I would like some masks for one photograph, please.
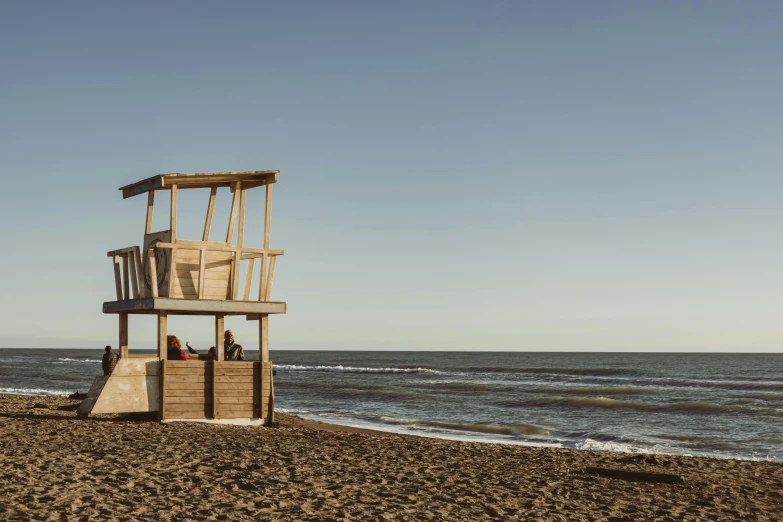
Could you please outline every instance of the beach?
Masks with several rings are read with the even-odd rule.
[[[434,439],[357,429],[278,415],[279,427],[238,426],[197,423],[157,423],[142,415],[130,416],[106,415],[78,421],[74,408],[79,402],[61,397],[0,395],[0,520],[547,520],[777,520],[783,517],[783,463],[773,462],[576,450]],[[585,473],[588,466],[681,476],[683,482],[669,483],[619,479]]]

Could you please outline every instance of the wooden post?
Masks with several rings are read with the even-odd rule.
[[[243,299],[245,301],[249,301],[251,288],[252,284],[252,279],[254,267],[255,258],[250,257],[247,270]]]
[[[119,313],[119,357],[124,358],[128,356],[128,313]]]
[[[259,360],[262,362],[269,362],[268,330],[268,314],[261,314],[259,322]]]
[[[238,204],[240,193],[239,195],[239,190],[241,186],[241,182],[236,182],[232,184],[232,188],[234,195],[231,208],[226,238],[226,244],[229,245],[231,244],[233,237],[234,226],[235,220],[235,216]]]
[[[176,208],[177,200],[177,185],[172,183],[170,190],[171,194],[170,213],[170,224],[171,238],[170,242],[175,244],[176,240],[176,222],[177,206]]]
[[[207,212],[203,234],[202,241],[206,242],[208,241],[211,224],[213,213],[215,199],[216,197],[217,187],[210,188],[211,189]]]
[[[117,301],[123,301],[122,294],[122,285],[121,280],[119,260],[119,256],[115,255],[113,258],[114,264],[114,268],[115,282]]]
[[[199,268],[198,291],[198,298],[203,299],[205,284],[206,253],[206,248],[200,248]]]
[[[271,259],[269,269],[269,274],[267,278],[264,301],[270,301],[275,268],[277,256],[272,256]]]
[[[145,235],[151,233],[152,225],[153,212],[154,202],[154,191],[149,191],[148,193],[146,218]]]
[[[237,182],[237,186],[236,190],[240,192],[239,213],[239,220],[237,236],[237,246],[239,250],[235,251],[234,256],[233,271],[231,283],[231,300],[238,300],[238,293],[240,266],[242,252],[241,251],[241,247],[243,246],[244,224],[244,220],[246,196],[246,190],[241,188],[241,182]]]
[[[127,300],[131,299],[130,287],[129,268],[129,263],[128,254],[122,255],[123,283],[123,299]]]
[[[151,281],[151,293],[153,298],[157,298],[158,296],[157,269],[156,264],[156,250],[152,248],[147,251],[148,261],[148,265],[150,273]]]
[[[158,311],[158,358],[165,361],[167,356],[167,312],[163,311]]]
[[[266,185],[264,228],[264,249],[270,249],[271,218],[272,196],[272,185]],[[268,254],[265,252],[262,257],[258,301],[264,301],[266,298],[268,281],[267,280],[267,262]]]
[[[131,278],[131,286],[133,297],[133,299],[139,299],[139,288],[137,276],[136,259],[136,251],[127,254],[126,258],[129,265],[130,274]]]
[[[140,249],[137,245],[134,249],[135,266],[137,271],[138,295],[139,297],[143,298],[147,296],[145,280],[145,276],[143,270],[143,265],[141,261]]]
[[[215,314],[215,337],[216,359],[218,361],[224,361],[224,315],[220,314]]]

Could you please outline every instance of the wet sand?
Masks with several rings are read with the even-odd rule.
[[[779,520],[783,518],[783,463],[628,454],[447,441],[348,428],[279,415],[278,428],[181,423],[153,423],[143,416],[98,416],[83,421],[76,418],[77,401],[62,398],[0,395],[0,520],[542,520]],[[681,475],[683,483],[648,483],[586,474],[587,466]]]

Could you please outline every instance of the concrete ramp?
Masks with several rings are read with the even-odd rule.
[[[90,414],[109,413],[127,413],[160,411],[160,361],[154,356],[149,357],[126,357],[119,360],[112,374],[106,377],[102,376],[96,378],[87,396],[79,407],[77,414],[84,419]]]

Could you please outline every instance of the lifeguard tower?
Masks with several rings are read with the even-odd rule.
[[[119,361],[111,376],[97,377],[78,411],[81,417],[99,413],[158,412],[159,419],[257,419],[266,424],[274,422],[274,393],[272,364],[269,360],[268,333],[268,315],[286,313],[286,303],[270,301],[277,257],[285,252],[270,248],[272,189],[279,171],[263,171],[180,174],[161,174],[121,188],[123,199],[147,193],[146,224],[142,246],[133,246],[107,252],[114,269],[116,300],[103,303],[103,313],[117,314],[119,323]],[[167,360],[167,318],[171,315],[210,316],[214,317],[216,358],[202,355],[187,361]],[[259,361],[223,361],[224,316],[241,315],[259,324]],[[177,193],[186,189],[210,189],[202,238],[198,240],[179,239],[177,232]],[[157,316],[157,355],[128,353],[128,318],[131,313]],[[266,190],[262,248],[245,247],[244,242],[246,191],[260,187]],[[209,240],[217,189],[229,189],[233,195],[225,240]],[[155,194],[168,192],[170,200],[169,230],[152,231]],[[255,260],[260,260],[259,281],[253,282]],[[244,267],[244,282],[239,278]]]

